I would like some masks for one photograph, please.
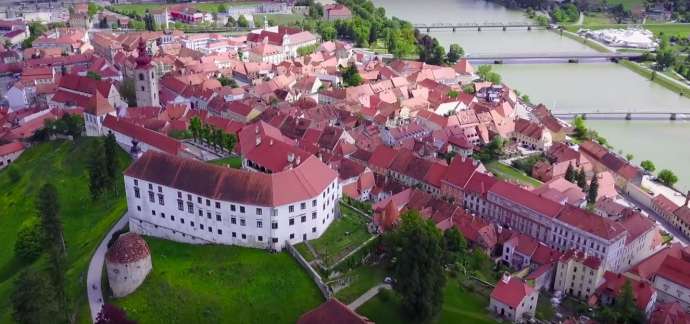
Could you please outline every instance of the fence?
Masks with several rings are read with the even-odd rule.
[[[293,256],[298,262],[307,272],[314,281],[317,286],[320,290],[324,298],[327,300],[332,297],[333,294],[329,287],[324,283],[321,277],[318,273],[303,257],[289,242],[286,242],[286,246],[289,254]]]

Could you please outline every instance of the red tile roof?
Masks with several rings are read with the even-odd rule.
[[[517,185],[502,181],[497,181],[489,190],[490,192],[515,203],[519,204],[543,215],[549,217],[556,217],[564,207],[563,206],[548,199],[540,197],[536,194]]]
[[[106,258],[108,262],[122,264],[135,262],[150,256],[150,251],[146,241],[137,234],[132,232],[120,235],[114,243],[108,250],[106,254]]]
[[[662,304],[657,306],[656,310],[651,314],[649,321],[650,324],[690,324],[690,313],[687,312],[679,302],[674,302],[672,303]]]
[[[596,290],[595,294],[600,295],[609,295],[615,299],[620,294],[622,289],[626,282],[630,282],[633,294],[633,297],[638,308],[644,312],[651,301],[655,291],[652,287],[650,283],[631,278],[619,273],[614,273],[610,271],[606,271],[603,277],[604,281]]]
[[[665,258],[656,274],[656,276],[664,278],[688,289],[690,289],[690,255],[681,253],[681,257],[670,256]]]
[[[298,324],[373,324],[373,322],[358,314],[336,299],[332,298],[320,305],[320,306],[302,315],[297,321]]]
[[[290,170],[271,174],[241,170],[217,166],[191,159],[181,158],[152,151],[148,151],[125,171],[125,175],[193,193],[202,196],[214,199],[234,202],[273,207],[310,199],[318,195],[337,178],[337,173],[313,156],[309,158],[300,165]]]
[[[562,222],[607,240],[612,239],[626,232],[626,229],[620,224],[609,219],[600,216],[580,208],[569,206],[562,210],[557,219]]]
[[[461,157],[457,157],[453,159],[448,167],[445,177],[442,181],[446,182],[459,188],[464,188],[470,179],[477,169],[479,164],[478,161],[468,158]]]
[[[13,142],[8,144],[2,145],[0,145],[0,156],[3,156],[18,152],[24,150],[24,145],[20,142]]]
[[[512,307],[515,309],[528,297],[534,292],[534,288],[530,286],[521,279],[516,277],[510,277],[499,280],[491,294],[491,298],[497,300],[502,303]]]
[[[380,168],[387,169],[391,166],[396,157],[398,152],[392,148],[384,145],[379,145],[373,152],[368,162],[369,165]]]
[[[182,143],[170,137],[138,125],[126,120],[111,115],[107,115],[103,122],[103,126],[115,132],[121,133],[139,141],[147,144],[171,155],[177,155],[182,151],[184,147]]]

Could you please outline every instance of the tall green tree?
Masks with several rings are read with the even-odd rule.
[[[587,193],[587,200],[588,204],[592,205],[595,203],[597,199],[599,186],[598,181],[598,176],[595,174],[592,178]]]
[[[457,62],[464,54],[464,51],[462,47],[458,44],[451,44],[448,51],[447,56],[447,61],[449,64],[453,64]]]
[[[403,214],[401,224],[396,230],[389,232],[385,240],[387,249],[391,252],[394,261],[392,274],[396,282],[394,289],[401,297],[403,307],[410,317],[421,322],[431,318],[440,311],[443,299],[443,288],[445,284],[445,275],[443,269],[443,236],[431,221],[423,220],[416,211],[410,211]]]
[[[202,124],[200,118],[196,116],[195,116],[191,118],[189,125],[189,129],[192,134],[194,141],[196,141],[200,139]]]
[[[41,226],[45,240],[46,248],[49,254],[49,267],[54,291],[61,310],[67,313],[67,303],[65,291],[65,274],[64,257],[66,253],[66,249],[63,231],[63,226],[59,216],[60,209],[57,190],[52,184],[46,182],[39,191],[36,203],[38,214],[40,217]]]
[[[596,317],[600,322],[605,323],[637,324],[641,324],[646,322],[644,313],[637,307],[634,298],[632,287],[630,280],[626,280],[626,281],[612,305],[605,306],[601,308]]]
[[[653,162],[649,160],[644,160],[640,164],[643,169],[649,172],[653,172],[657,169],[656,168]]]
[[[63,319],[62,313],[56,299],[56,295],[49,280],[44,273],[28,268],[20,273],[13,286],[10,298],[13,310],[12,315],[13,319],[18,323],[22,324],[47,323],[60,323]]]
[[[457,229],[458,228],[453,227],[453,228],[448,229],[443,233],[444,251],[445,251],[444,262],[446,264],[452,264],[456,262],[465,255],[467,248],[467,242]]]
[[[96,199],[107,190],[112,187],[113,179],[108,174],[109,171],[106,160],[106,155],[104,145],[97,143],[92,149],[90,153],[90,158],[87,164],[87,170],[89,177],[89,188],[92,199]]]
[[[566,170],[565,175],[565,179],[570,182],[573,183],[577,182],[576,181],[576,172],[572,164],[569,164]]]
[[[672,171],[667,169],[664,169],[660,171],[658,175],[658,179],[663,183],[669,186],[673,186],[678,180],[678,178]]]
[[[240,15],[237,20],[237,26],[240,27],[249,27],[249,23],[247,19],[244,15]]]
[[[106,137],[104,143],[104,152],[105,158],[106,174],[110,179],[110,183],[114,184],[119,177],[119,167],[117,157],[117,151],[118,149],[116,140],[114,135],[111,131]]]
[[[582,190],[586,190],[587,188],[587,182],[586,175],[584,171],[584,169],[580,169],[580,170],[577,176],[577,184]]]
[[[349,67],[341,68],[342,79],[343,84],[347,87],[360,85],[362,81],[362,78],[359,73],[355,65],[350,63]]]

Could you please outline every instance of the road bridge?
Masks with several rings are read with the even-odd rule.
[[[513,54],[507,53],[481,54],[469,54],[466,56],[471,63],[476,64],[513,64],[536,63],[594,63],[607,62],[611,61],[616,62],[623,59],[632,60],[637,60],[643,56],[643,53],[631,52],[597,52],[593,53],[571,52],[563,52],[559,53],[523,53]]]
[[[483,29],[501,29],[505,31],[509,29],[524,29],[531,30],[534,28],[548,28],[544,26],[529,22],[485,22],[483,23],[444,23],[422,24],[412,24],[416,28],[430,32],[433,30],[450,30],[455,31],[459,29],[467,30],[472,29],[479,31]]]
[[[554,116],[562,119],[569,120],[575,119],[577,116],[581,116],[585,119],[590,120],[668,120],[672,121],[681,120],[690,120],[690,111],[686,112],[651,111],[632,111],[630,112],[553,112]]]

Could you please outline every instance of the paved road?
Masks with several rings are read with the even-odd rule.
[[[104,264],[104,260],[108,242],[115,232],[125,227],[129,221],[126,212],[121,218],[111,229],[100,244],[91,259],[88,270],[87,279],[87,292],[92,320],[94,322],[103,305],[103,296],[101,284],[102,271]]]
[[[392,287],[388,284],[382,283],[378,285],[373,287],[359,297],[354,301],[347,306],[352,310],[355,310],[372,298],[376,296],[379,293],[380,289],[392,289]]]

